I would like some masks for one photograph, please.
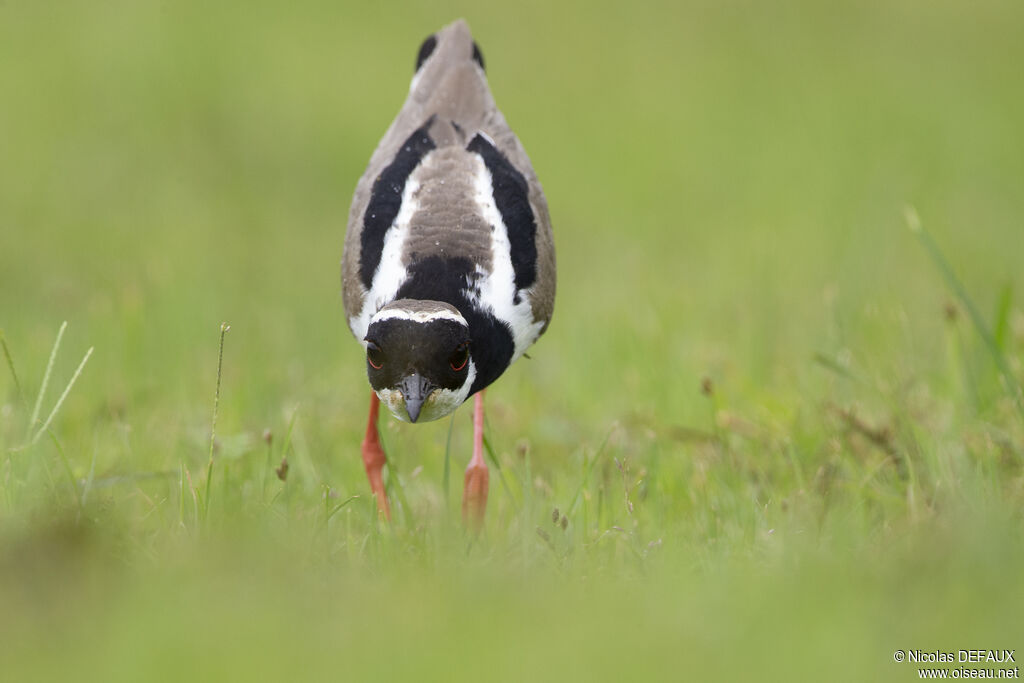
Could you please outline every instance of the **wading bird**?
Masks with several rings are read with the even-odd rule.
[[[485,511],[489,476],[483,456],[484,391],[546,331],[553,309],[556,276],[554,248],[546,200],[525,151],[494,102],[485,74],[483,57],[465,22],[459,20],[428,37],[421,45],[407,100],[378,146],[356,188],[350,212],[342,262],[343,300],[349,328],[365,349],[368,378],[372,389],[366,435],[361,447],[365,468],[381,514],[391,518],[381,472],[386,460],[376,428],[380,401],[400,420],[415,423],[438,419],[474,396],[474,446],[464,480],[463,515],[467,522],[479,524]]]

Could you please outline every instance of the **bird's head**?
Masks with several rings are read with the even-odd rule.
[[[375,314],[371,320],[364,341],[369,382],[380,399],[397,418],[414,423],[434,420],[449,414],[465,401],[476,376],[476,370],[472,357],[468,324],[456,308],[443,302],[404,299],[390,303]]]

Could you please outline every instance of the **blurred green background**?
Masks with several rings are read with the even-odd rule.
[[[0,659],[10,680],[295,678],[329,680],[410,679],[915,679],[914,665],[893,663],[894,649],[1022,648],[1024,424],[989,349],[930,253],[906,227],[904,208],[913,206],[967,288],[1016,384],[1022,382],[1024,215],[1024,6],[1014,1],[543,3],[160,2],[156,1],[0,2],[0,323],[17,377],[0,371]],[[467,18],[486,58],[492,91],[530,155],[548,196],[558,247],[559,291],[551,330],[488,394],[490,439],[496,459],[486,531],[470,540],[457,520],[461,473],[471,449],[469,416],[413,427],[383,421],[396,524],[378,525],[358,453],[368,395],[361,351],[343,323],[338,266],[351,193],[376,144],[403,101],[421,39],[458,16]],[[29,422],[61,321],[69,321],[41,407],[45,419],[89,346],[96,348],[51,426],[32,446]],[[216,456],[206,484],[220,322],[228,321]],[[273,473],[284,457],[290,465],[286,483]]]

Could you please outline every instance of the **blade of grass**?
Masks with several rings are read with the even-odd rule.
[[[402,518],[407,527],[414,523],[404,490],[403,484],[400,477],[400,469],[395,461],[394,454],[387,444],[385,437],[385,430],[379,428],[378,435],[382,449],[387,455],[382,473],[386,472],[388,476],[384,479],[385,495],[388,500],[395,504],[392,507],[392,522],[394,522],[399,508],[401,509]],[[369,500],[376,502],[372,495]]]
[[[183,461],[179,463],[180,474],[179,483],[180,490],[179,509],[179,524],[183,529],[185,526],[185,482],[186,478],[185,473],[185,466]]]
[[[197,490],[193,482],[190,471],[187,467],[183,465],[184,471],[188,484],[188,488],[191,494],[193,505],[193,517],[198,523],[199,517],[199,504]]]
[[[298,414],[298,408],[296,407],[290,418],[281,454],[283,458],[287,458],[291,445],[292,437]]]
[[[321,466],[317,459],[313,456],[312,451],[308,446],[305,436],[305,423],[300,425],[296,421],[291,438],[291,451],[294,456],[292,464],[297,472],[302,474],[302,480],[310,483],[326,481],[329,477],[321,470]]]
[[[97,450],[94,444],[88,476],[83,483],[81,494],[81,507],[85,507],[89,493],[91,492],[95,478],[95,469]]]
[[[505,491],[509,498],[515,511],[519,511],[520,506],[508,484],[501,466],[497,459],[495,454],[485,433],[483,437],[484,446],[490,460],[499,474],[499,478]]]
[[[450,492],[450,478],[451,444],[455,416],[454,412],[450,419],[446,442],[443,472],[443,487],[444,505],[446,512],[449,508]]]
[[[976,330],[983,340],[1004,380],[1004,387],[1011,396],[1020,414],[1024,419],[1024,393],[1012,372],[1003,353],[963,284],[955,273],[951,265],[938,245],[923,226],[915,209],[909,206],[905,209],[905,217],[908,227],[919,239],[945,279],[947,284],[954,292],[966,309]]]
[[[81,494],[68,459],[64,450],[52,430],[47,430],[47,432],[57,450],[67,476],[72,488],[76,502],[81,506]]]
[[[569,505],[566,515],[571,517],[575,509],[579,499],[592,472],[594,466],[599,459],[605,448],[615,427],[613,426],[606,434],[601,444],[591,460],[585,466],[585,470],[584,475]]]
[[[521,486],[523,498],[521,517],[520,547],[524,566],[529,566],[532,555],[533,539],[527,530],[534,526],[530,516],[534,508],[533,495],[532,454],[528,448],[524,455],[523,461],[524,479]]]
[[[852,373],[845,367],[822,352],[816,352],[812,358],[815,362],[836,374],[844,378],[860,384],[867,384],[863,379]]]
[[[260,488],[261,500],[266,501],[266,486],[268,477],[268,473],[273,469],[273,441],[270,435],[270,431],[266,430],[264,437],[264,441],[266,445],[266,460],[261,475],[261,481]]]
[[[222,373],[224,344],[226,332],[230,329],[230,325],[223,321],[220,328],[219,356],[218,360],[216,384],[212,419],[211,424],[211,433],[209,451],[209,459],[207,472],[206,489],[204,497],[204,519],[208,517],[209,510],[212,475],[214,460],[215,431],[218,412]]]
[[[398,506],[401,510],[404,524],[408,527],[414,526],[414,518],[404,490],[404,485],[398,468],[396,467],[392,458],[388,458],[387,462],[388,474],[388,485],[386,490],[389,497],[393,494],[392,500],[397,499]]]
[[[1005,353],[1008,334],[1010,326],[1010,316],[1012,304],[1012,289],[1010,285],[1006,283],[1002,288],[996,310],[994,333],[993,332],[995,342],[1000,351]]]
[[[17,375],[11,354],[10,353],[3,330],[0,330],[0,343],[11,375],[14,383],[18,399],[27,410],[27,403],[21,388],[20,382]]]
[[[54,345],[51,352],[47,366],[37,398],[31,415],[28,427],[28,433],[31,434],[32,430],[38,419],[42,403],[49,381],[62,338],[68,324],[65,320],[59,329]]]
[[[343,502],[339,503],[326,515],[325,524],[338,512],[344,508],[350,503],[355,500],[360,498],[360,495],[356,494],[351,496]]]
[[[964,392],[968,395],[975,411],[980,410],[983,402],[978,378],[975,370],[972,356],[969,352],[969,347],[966,342],[964,330],[958,326],[953,329],[956,357],[966,388]]]
[[[503,487],[513,505],[513,508],[517,513],[520,509],[520,505],[516,499],[505,477],[503,470],[489,441],[487,434],[490,430],[489,418],[485,414],[484,427],[483,442],[487,455],[497,471]]]
[[[46,420],[31,440],[31,444],[36,443],[43,433],[47,431],[50,425],[57,414],[72,388],[78,379],[82,372],[84,367],[94,351],[94,347],[90,347],[83,358]],[[49,367],[46,374],[49,375]]]
[[[18,398],[27,413],[28,407],[27,402],[21,388],[12,357],[9,350],[4,333],[0,329],[0,341],[7,364],[8,368],[13,380]],[[7,456],[7,463],[6,476],[9,481],[12,466],[11,461],[13,449],[8,449]],[[5,483],[4,487],[5,497],[9,509],[12,501],[10,486]]]

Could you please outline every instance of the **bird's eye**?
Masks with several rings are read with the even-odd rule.
[[[367,341],[367,360],[370,366],[374,369],[379,370],[383,367],[384,359],[384,355],[379,346],[377,346],[373,341]]]
[[[458,372],[464,369],[467,364],[469,356],[469,348],[468,343],[462,343],[448,359],[452,370]]]

